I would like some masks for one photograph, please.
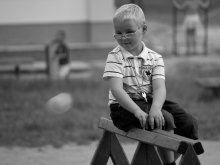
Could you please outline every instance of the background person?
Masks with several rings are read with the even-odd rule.
[[[48,45],[46,47],[46,58],[47,68],[47,72],[51,78],[57,79],[58,78],[63,79],[68,77],[70,72],[70,56],[69,49],[66,43],[65,42],[66,36],[64,31],[60,30],[59,30],[56,35],[55,39]]]
[[[187,0],[182,3],[180,3],[176,0],[173,0],[173,3],[176,8],[180,10],[184,10],[185,12],[185,17],[183,23],[184,28],[185,26],[186,40],[186,49],[188,55],[192,54],[196,54],[197,50],[197,32],[199,28],[203,27],[204,24],[202,20],[201,16],[199,12],[200,9],[206,9],[209,7],[210,3],[210,1],[208,0],[205,2],[201,0]]]

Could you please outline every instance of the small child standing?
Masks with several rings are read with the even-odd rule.
[[[116,12],[113,18],[113,21],[115,33],[114,37],[117,41],[119,45],[108,54],[103,78],[109,86],[109,105],[111,112],[110,114],[115,126],[122,130],[127,131],[133,128],[153,129],[158,128],[190,138],[197,139],[197,124],[194,118],[179,107],[176,103],[166,100],[165,73],[164,64],[162,56],[146,47],[143,41],[144,36],[147,30],[146,22],[144,14],[141,8],[134,4],[127,4],[120,7]],[[175,165],[175,158],[173,152],[161,148],[157,148],[165,165]]]

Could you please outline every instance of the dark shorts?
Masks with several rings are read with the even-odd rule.
[[[125,109],[117,103],[115,104],[110,105],[111,114],[110,115],[112,119],[115,126],[122,130],[126,131],[126,132],[133,128],[142,128],[140,123],[138,119],[130,112]],[[162,110],[162,113],[165,120],[165,126],[162,128],[165,130],[173,130],[176,126],[175,127],[173,116],[168,112],[164,110]],[[149,113],[149,112],[151,105],[151,104],[141,100],[142,101],[135,101],[135,102],[144,112]],[[148,127],[150,131],[150,126],[148,126]]]
[[[178,135],[182,136],[196,140],[198,139],[198,126],[197,121],[192,115],[188,113],[183,109],[176,103],[168,100],[166,100],[162,108],[167,111],[173,116],[176,127],[174,130],[174,133]]]
[[[167,130],[174,129],[174,133],[178,135],[193,139],[195,140],[198,139],[198,125],[196,120],[193,116],[188,113],[187,113],[177,104],[171,101],[167,100],[166,100],[162,108],[162,113],[164,117],[165,121],[165,127],[162,129]],[[118,104],[113,104],[109,106],[111,111],[110,115],[112,119],[115,126],[122,130],[126,131],[126,132],[133,128],[141,128],[141,126],[139,120],[131,113]],[[144,101],[135,101],[138,106],[144,111],[149,112],[151,104]]]

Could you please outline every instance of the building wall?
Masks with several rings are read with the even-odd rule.
[[[77,42],[112,42],[113,40],[112,36],[113,30],[111,22],[114,9],[114,0],[45,0],[21,0],[17,1],[13,0],[0,0],[0,45],[20,45],[39,44],[43,44],[47,43],[53,39],[56,31],[62,29],[66,32],[67,36],[67,41],[72,43]]]
[[[0,24],[30,24],[54,22],[67,22],[86,21],[87,19],[87,0],[79,0],[81,1],[73,0],[21,0],[17,1],[13,0],[1,0],[0,3]]]
[[[45,44],[51,41],[54,37],[56,33],[56,31],[61,29],[65,31],[66,32],[66,36],[67,42],[73,43],[90,42],[94,43],[101,42],[112,42],[113,40],[112,33],[113,35],[112,24],[109,22],[96,22],[92,23],[84,22],[79,22],[75,23],[57,23],[31,24],[0,25],[0,44],[1,46],[12,45],[18,45],[41,44]]]

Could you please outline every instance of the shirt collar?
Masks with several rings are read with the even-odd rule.
[[[149,55],[148,56],[149,51],[147,47],[145,46],[144,42],[142,42],[143,46],[143,49],[141,53],[137,56],[135,56],[133,55],[122,47],[121,48],[122,53],[125,59],[129,59],[130,58],[134,59],[135,58],[139,58],[145,60],[147,59]]]

